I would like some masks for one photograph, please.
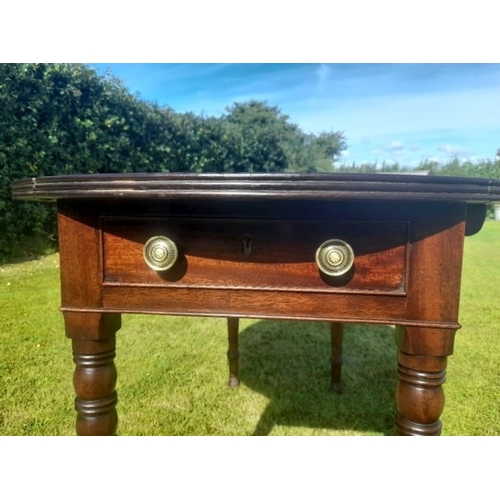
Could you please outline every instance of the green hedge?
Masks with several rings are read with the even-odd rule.
[[[79,64],[0,64],[0,260],[32,256],[43,251],[43,247],[55,242],[56,232],[54,210],[52,206],[12,200],[10,186],[14,180],[29,177],[70,174],[129,172],[278,172],[288,170],[316,171],[330,168],[335,157],[346,147],[343,135],[337,132],[317,136],[304,133],[276,108],[257,101],[235,104],[220,118],[198,116],[192,113],[179,114],[169,108],[145,101],[130,93],[119,80],[110,75],[99,75],[93,68]]]

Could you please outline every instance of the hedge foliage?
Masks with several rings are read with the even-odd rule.
[[[121,81],[111,75],[100,75],[89,66],[78,64],[0,64],[0,260],[39,253],[47,243],[56,239],[55,207],[49,204],[15,201],[11,199],[10,185],[14,180],[29,177],[69,174],[132,172],[244,172],[327,171],[332,168],[332,162],[346,146],[342,133],[334,132],[315,135],[304,133],[276,108],[261,102],[234,103],[221,118],[201,116],[190,113],[181,114],[131,94]]]

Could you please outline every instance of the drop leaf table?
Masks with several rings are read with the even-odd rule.
[[[117,431],[115,336],[121,325],[121,313],[142,313],[228,317],[230,385],[238,384],[238,318],[310,320],[330,323],[332,335],[332,390],[340,392],[342,323],[395,324],[398,353],[395,424],[398,435],[438,435],[441,431],[440,417],[444,404],[443,388],[447,359],[451,355],[458,324],[460,286],[464,238],[481,230],[488,202],[500,200],[500,180],[410,175],[368,174],[100,174],[33,178],[14,182],[13,195],[16,199],[57,201],[62,303],[66,335],[72,339],[77,418],[75,431],[80,435],[113,435]]]

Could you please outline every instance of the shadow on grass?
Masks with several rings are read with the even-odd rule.
[[[345,387],[343,395],[329,393],[330,373],[330,340],[329,325],[322,323],[278,321],[260,321],[242,330],[239,339],[240,360],[239,381],[243,384],[269,398],[269,403],[256,426],[254,435],[269,435],[275,425],[290,427],[302,427],[334,430],[341,434],[394,434],[393,422],[395,411],[394,394],[397,380],[396,371],[396,350],[393,328],[387,326],[345,325],[344,336],[344,360],[342,379]]]

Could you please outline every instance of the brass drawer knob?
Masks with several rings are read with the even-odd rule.
[[[332,239],[326,241],[319,246],[316,253],[316,262],[320,270],[324,273],[330,276],[340,276],[347,273],[352,267],[354,263],[354,253],[350,245],[345,242],[345,241],[337,239]]]
[[[178,250],[176,244],[168,238],[163,236],[154,236],[148,240],[144,246],[143,255],[146,264],[152,269],[156,271],[164,271],[170,269],[176,263],[178,256]]]

